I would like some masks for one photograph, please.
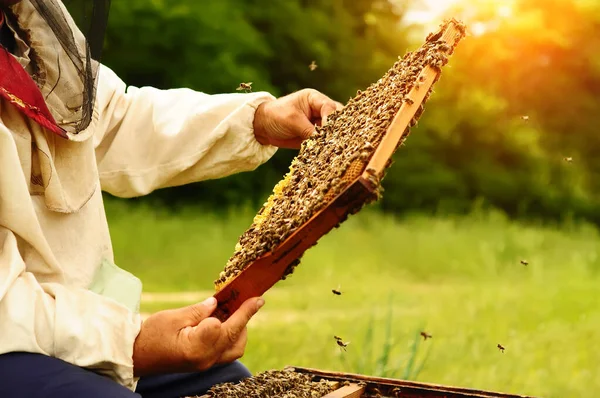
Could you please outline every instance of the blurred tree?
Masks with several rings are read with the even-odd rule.
[[[268,91],[278,96],[303,88],[315,88],[342,102],[381,76],[407,46],[400,29],[401,10],[384,0],[275,0],[267,2],[252,0],[212,0],[200,2],[186,2],[174,0],[130,0],[126,2],[113,2],[103,61],[130,85],[150,85],[161,88],[187,87],[209,93],[232,92],[243,81],[252,81],[254,90]],[[280,150],[272,161],[255,172],[178,188],[157,191],[150,197],[175,206],[184,201],[227,205],[248,202],[258,205],[287,170],[295,151]],[[318,64],[315,70],[308,68],[313,60]]]
[[[442,77],[420,123],[399,153],[383,184],[386,191],[380,208],[399,214],[410,211],[463,212],[480,203],[503,209],[512,216],[555,219],[571,214],[600,222],[600,155],[600,135],[595,133],[600,121],[600,3],[594,0],[492,0],[485,2],[466,2],[448,11],[469,24],[472,34],[461,44]],[[166,88],[186,87],[210,93],[233,92],[241,81],[252,81],[255,90],[265,90],[279,96],[307,87],[315,88],[342,102],[379,78],[403,53],[420,45],[426,32],[420,33],[417,43],[408,41],[418,31],[402,22],[404,13],[415,1],[380,0],[211,0],[199,2],[168,0],[113,2],[104,59],[128,84]],[[204,203],[219,206],[250,202],[257,207],[287,169],[295,151],[280,150],[273,160],[255,172],[153,193],[149,199],[176,205],[182,202]],[[308,68],[313,60],[318,68]]]
[[[600,222],[599,160],[600,138],[596,131],[599,124],[600,46],[600,3],[568,0],[486,1],[487,7],[464,3],[448,12],[467,22],[472,34],[461,44],[438,85],[421,123],[396,157],[396,162],[385,182],[384,209],[402,211],[415,209],[463,211],[480,202],[502,209],[514,216],[558,219],[570,214]],[[565,161],[572,156],[573,162]]]
[[[240,81],[251,81],[262,89],[271,91],[275,88],[270,84],[269,71],[263,69],[262,64],[271,50],[261,38],[260,33],[251,25],[238,5],[239,0],[216,0],[197,2],[174,0],[130,0],[112,3],[103,62],[115,70],[127,84],[137,86],[150,85],[161,88],[187,87],[209,93],[234,92]]]

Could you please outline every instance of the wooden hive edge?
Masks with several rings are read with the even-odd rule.
[[[536,398],[530,396],[503,393],[466,388],[447,386],[436,384],[418,382],[348,373],[329,371],[310,368],[287,366],[286,370],[292,371],[313,376],[313,379],[319,380],[336,381],[350,383],[362,383],[366,384],[366,393],[378,388],[382,394],[391,394],[396,393],[396,396],[401,397],[454,398]]]
[[[381,175],[385,169],[388,161],[392,156],[406,132],[409,126],[433,85],[438,80],[442,70],[438,70],[430,65],[426,65],[421,72],[418,79],[423,83],[419,86],[414,86],[407,95],[409,101],[405,101],[397,113],[383,138],[369,162],[362,176],[363,179],[368,180],[371,173]],[[452,49],[456,46],[462,37],[461,31],[457,22],[451,21],[446,29],[441,36],[440,40],[446,42]]]

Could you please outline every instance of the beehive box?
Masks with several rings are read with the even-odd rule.
[[[205,395],[199,398],[349,398],[534,398],[521,395],[513,395],[502,393],[405,381],[394,379],[373,377],[355,374],[323,371],[315,369],[288,367],[281,371],[267,371],[247,379],[236,385],[230,383],[226,383],[215,386]]]
[[[218,306],[214,316],[222,320],[227,319],[246,299],[262,295],[276,283],[290,274],[306,250],[317,243],[318,239],[343,222],[348,216],[357,212],[366,204],[378,199],[382,192],[380,182],[391,163],[391,157],[407,136],[422,114],[433,87],[457,45],[465,35],[465,25],[453,19],[442,24],[437,32],[430,34],[423,45],[415,52],[410,52],[396,62],[381,79],[350,100],[343,109],[330,115],[325,126],[317,127],[315,135],[303,143],[300,151],[291,164],[289,173],[276,186],[272,194],[254,219],[252,225],[241,237],[231,258],[215,283]]]

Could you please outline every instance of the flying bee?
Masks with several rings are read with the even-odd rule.
[[[337,289],[332,289],[332,293],[335,295],[336,295],[340,296],[342,293],[340,289],[341,286],[339,284]]]
[[[521,119],[525,121],[528,121],[529,120],[529,116],[525,115],[521,116]]]
[[[336,342],[340,349],[346,351],[346,347],[351,343],[349,342],[344,342],[340,339],[336,339]]]
[[[497,348],[503,353],[504,353],[505,347],[500,344],[497,344]]]
[[[236,90],[237,91],[244,91],[247,93],[252,92],[252,82],[244,83],[242,82]]]
[[[520,263],[523,265],[527,266],[529,263],[527,260],[520,260]]]
[[[334,336],[336,335],[333,336],[336,341],[342,341],[342,338],[338,336]]]
[[[309,66],[310,71],[314,71],[318,66],[314,60],[313,60]]]
[[[571,163],[573,160],[573,158],[571,157],[564,157],[564,161]]]
[[[424,341],[428,339],[428,338],[432,338],[432,335],[427,333],[424,331],[423,331],[419,334],[423,337]]]

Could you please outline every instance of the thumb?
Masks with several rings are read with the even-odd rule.
[[[296,131],[293,131],[293,136],[301,139],[302,141],[307,139],[312,136],[315,132],[315,126],[304,114],[300,115],[299,113],[296,123],[293,124],[293,129]]]
[[[260,298],[252,298],[245,301],[238,310],[233,313],[228,320],[223,323],[229,342],[227,343],[231,344],[238,340],[239,337],[243,332],[247,324],[250,320],[264,304],[264,299]]]
[[[176,310],[177,316],[183,323],[182,327],[195,326],[203,320],[209,317],[213,313],[217,305],[217,301],[214,297],[210,297],[202,302],[198,303],[185,307]]]
[[[337,104],[333,102],[331,102],[324,104],[322,108],[320,113],[321,119],[321,125],[325,125],[327,121],[327,118],[329,115],[337,110]]]

